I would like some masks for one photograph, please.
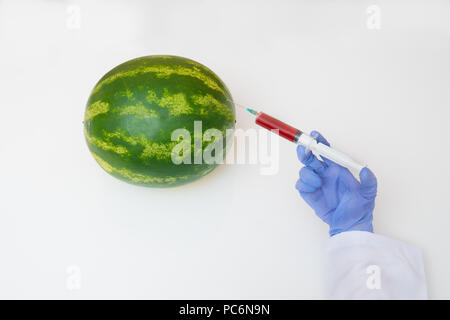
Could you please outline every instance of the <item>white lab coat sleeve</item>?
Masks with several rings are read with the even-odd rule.
[[[420,249],[399,241],[369,232],[358,231],[342,232],[332,237],[328,241],[326,252],[326,290],[328,299],[427,299],[427,288],[422,255]]]

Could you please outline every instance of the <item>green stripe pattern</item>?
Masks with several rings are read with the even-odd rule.
[[[226,151],[226,129],[234,129],[235,119],[235,109],[230,93],[220,78],[209,69],[201,64],[190,59],[174,56],[159,56],[142,57],[128,61],[114,68],[102,77],[92,91],[87,103],[84,120],[84,132],[87,144],[96,161],[107,172],[113,176],[129,183],[151,187],[171,187],[189,183],[210,173],[218,164],[193,164],[176,164],[172,163],[172,149],[179,142],[171,141],[172,131],[182,128],[191,132],[191,146],[194,147],[194,121],[202,121],[202,133],[211,128],[219,129],[223,135],[223,155]],[[202,148],[206,148],[210,141],[202,142]]]

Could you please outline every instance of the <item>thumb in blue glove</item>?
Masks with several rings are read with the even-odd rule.
[[[377,181],[375,175],[367,168],[363,168],[359,173],[361,183],[357,181],[349,170],[325,158],[321,161],[309,151],[306,151],[304,147],[299,145],[297,148],[298,159],[305,165],[300,171],[300,177],[296,184],[296,188],[302,197],[321,219],[330,226],[330,236],[347,231],[364,231],[373,232],[372,222],[375,203],[374,201],[377,193]],[[328,141],[319,133],[314,131],[310,134],[317,137],[317,141],[329,146]]]

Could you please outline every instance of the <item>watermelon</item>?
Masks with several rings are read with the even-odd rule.
[[[86,106],[84,120],[84,133],[88,148],[99,165],[111,175],[128,183],[150,187],[174,187],[194,181],[206,175],[216,168],[220,162],[197,161],[212,143],[222,142],[209,149],[213,156],[225,156],[227,147],[226,136],[235,126],[235,108],[230,92],[218,76],[204,65],[184,57],[161,55],[139,57],[121,64],[104,75],[95,86],[91,93]],[[180,129],[188,134],[174,140],[173,132]],[[206,133],[214,129],[221,134],[205,140]],[[184,161],[174,161],[174,154]],[[179,148],[182,142],[184,148]]]

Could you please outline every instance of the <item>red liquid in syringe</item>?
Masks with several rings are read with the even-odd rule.
[[[276,130],[275,132],[280,136],[292,142],[296,142],[299,137],[302,133],[300,130],[293,127],[262,112],[256,113],[256,118],[255,123],[267,129],[272,131]]]

